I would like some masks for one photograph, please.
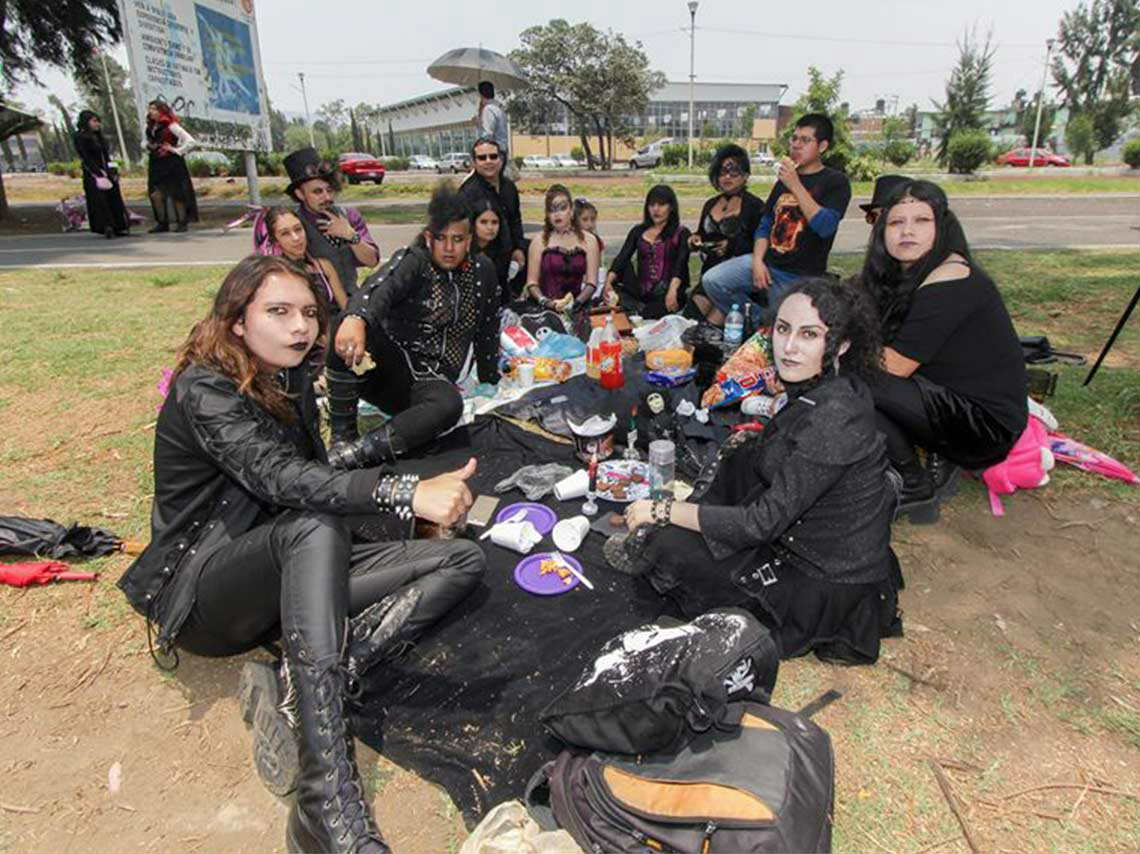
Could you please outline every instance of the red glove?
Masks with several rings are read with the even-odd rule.
[[[79,580],[92,581],[98,579],[98,573],[78,572],[70,572],[68,564],[60,561],[42,561],[26,563],[0,564],[0,582],[17,587],[25,587],[38,584],[45,585],[54,581],[69,580]]]

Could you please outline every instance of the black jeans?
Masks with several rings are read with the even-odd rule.
[[[1018,438],[994,419],[978,404],[955,391],[931,382],[920,376],[900,377],[884,373],[871,387],[876,409],[877,427],[885,436],[888,456],[895,467],[913,462],[916,456],[915,444],[938,454],[967,469],[985,468],[1004,459]]]
[[[181,648],[203,656],[226,656],[244,652],[282,633],[293,647],[298,638],[317,662],[333,662],[339,655],[344,620],[402,587],[416,586],[422,594],[401,635],[412,640],[474,590],[484,572],[485,560],[480,547],[466,540],[434,540],[353,544],[346,517],[288,510],[272,520],[249,531],[210,557],[200,575],[195,606],[177,641]]]
[[[406,354],[377,323],[367,326],[367,349],[378,366],[360,377],[357,388],[359,396],[393,417],[388,424],[391,433],[401,441],[403,449],[408,450],[427,443],[457,423],[463,412],[462,397],[454,384],[445,379],[417,379],[413,376]],[[330,328],[326,365],[330,372],[351,375],[350,370],[333,345],[343,314]]]

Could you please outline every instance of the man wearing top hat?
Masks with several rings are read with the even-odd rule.
[[[880,175],[875,182],[872,197],[869,203],[858,205],[865,213],[866,222],[873,226],[886,205],[888,200],[897,188],[910,179],[900,175]]]
[[[298,203],[297,213],[306,231],[309,251],[315,257],[327,259],[333,266],[350,297],[356,292],[358,267],[374,268],[380,261],[380,251],[363,218],[356,209],[335,205],[335,195],[339,188],[338,172],[333,165],[323,160],[314,148],[308,147],[291,153],[284,158],[284,165],[290,180],[285,192]]]

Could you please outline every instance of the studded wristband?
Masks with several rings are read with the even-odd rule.
[[[671,521],[671,512],[674,499],[671,497],[666,497],[665,499],[654,501],[651,510],[651,516],[654,524],[660,527],[664,527],[669,525]]]
[[[377,509],[382,512],[393,512],[401,521],[410,521],[413,517],[413,500],[420,476],[412,474],[401,474],[399,475],[386,475],[380,478],[373,494]]]

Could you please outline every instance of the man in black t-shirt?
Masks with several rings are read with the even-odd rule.
[[[766,212],[756,232],[753,254],[728,260],[709,270],[702,280],[703,289],[716,307],[707,317],[711,322],[720,323],[733,304],[742,306],[750,299],[757,299],[759,291],[766,291],[767,302],[774,306],[785,289],[799,277],[824,273],[839,222],[843,218],[851,198],[850,182],[844,173],[823,165],[821,158],[831,144],[833,124],[824,114],[808,113],[799,119],[791,137],[791,156],[780,161],[777,181],[767,199]]]

